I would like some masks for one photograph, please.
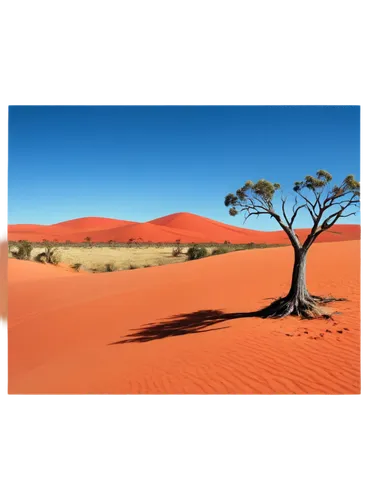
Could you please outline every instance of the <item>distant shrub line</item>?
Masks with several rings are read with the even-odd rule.
[[[89,246],[101,248],[110,246],[116,248],[153,248],[170,247],[182,252],[182,247],[189,247],[195,245],[203,246],[209,248],[213,248],[225,246],[231,249],[236,249],[267,248],[287,246],[290,244],[289,243],[281,244],[277,244],[255,243],[251,242],[246,244],[242,243],[237,244],[226,242],[222,243],[214,242],[204,242],[199,244],[192,242],[181,243],[176,248],[176,242],[160,242],[156,243],[146,242],[133,243],[123,242],[90,242]],[[86,242],[71,242],[69,241],[61,242],[54,241],[50,242],[55,247],[65,247],[88,248],[88,243]],[[31,246],[31,248],[41,247],[45,246],[45,241],[39,242],[28,242]],[[16,246],[20,241],[12,240],[8,240],[8,246]]]
[[[186,256],[187,261],[197,260],[205,257],[225,254],[229,252],[261,248],[267,248],[285,246],[280,244],[258,244],[254,243],[242,244],[232,244],[227,241],[223,244],[219,244],[210,242],[205,244],[184,244],[183,247],[188,247],[184,253],[180,239],[173,243],[157,243],[153,244],[147,243],[119,243],[111,241],[107,243],[93,243],[87,238],[85,242],[80,243],[62,242],[52,242],[45,240],[41,242],[30,242],[26,240],[12,241],[8,241],[8,248],[10,253],[13,258],[24,260],[30,260],[33,248],[45,247],[43,251],[38,253],[34,258],[36,262],[53,264],[56,265],[60,263],[61,258],[58,252],[58,248],[70,247],[83,248],[97,247],[100,248],[111,246],[121,248],[151,248],[172,247],[172,257]],[[94,273],[111,272],[125,270],[123,267],[117,268],[114,262],[107,263],[90,269],[84,268],[87,271]],[[79,272],[84,264],[78,262],[69,265],[74,271]],[[147,264],[141,267],[145,268],[165,265],[165,263],[153,264],[155,265]],[[140,267],[130,263],[126,269],[131,270],[137,269]]]

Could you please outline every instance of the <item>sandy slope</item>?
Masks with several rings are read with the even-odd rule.
[[[288,289],[293,253],[290,247],[237,252],[181,264],[113,273],[89,275],[69,274],[56,276],[56,269],[48,266],[42,267],[51,279],[43,279],[38,275],[41,264],[14,261],[9,270],[9,393],[247,393],[251,394],[298,393],[360,393],[360,351],[359,280],[360,244],[356,241],[339,243],[329,243],[313,246],[308,261],[308,282],[311,291],[347,297],[350,301],[337,303],[336,310],[341,312],[334,321],[322,320],[302,321],[295,318],[280,320],[264,320],[254,317],[235,317],[239,314],[256,310]],[[19,275],[29,279],[20,282]]]
[[[144,223],[140,223],[95,217],[76,219],[48,226],[28,225],[8,225],[9,240],[27,239],[31,241],[41,241],[45,239],[63,241],[82,242],[86,237],[90,237],[94,242],[107,242],[111,240],[119,242],[127,242],[131,239],[147,242],[175,242],[178,238],[183,242],[207,243],[211,242],[222,243],[226,240],[238,244],[250,243],[289,244],[288,239],[284,231],[263,232],[229,225],[190,213],[176,213]],[[360,225],[335,225],[333,229],[324,233],[318,238],[317,242],[356,240],[360,239]],[[310,229],[298,229],[297,233],[302,241],[310,233]]]
[[[134,224],[133,222],[129,221],[100,217],[85,217],[83,218],[74,219],[47,226],[53,231],[61,232],[64,231],[73,233],[83,231],[95,231],[104,230],[108,229],[121,227],[130,224]]]

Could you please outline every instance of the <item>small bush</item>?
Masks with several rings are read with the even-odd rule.
[[[129,270],[138,269],[138,266],[134,265],[135,264],[130,264],[128,268]]]
[[[147,268],[148,268],[152,266],[149,264],[147,264],[142,267]]]
[[[26,240],[20,240],[19,242],[14,245],[15,246],[17,250],[12,250],[11,253],[14,258],[22,260],[29,260],[30,258],[31,253],[32,249],[32,246],[30,242]]]
[[[206,257],[208,254],[207,250],[205,247],[197,245],[193,245],[188,249],[187,254],[187,260],[195,260]]]
[[[47,263],[51,264],[56,265],[60,263],[61,259],[58,253],[56,253],[56,249],[51,249],[53,250],[49,250],[46,252],[42,252],[37,255],[34,260],[41,263]]]
[[[214,248],[211,253],[212,256],[217,255],[225,254],[232,251],[230,248],[226,247],[217,247],[219,248]]]
[[[77,272],[79,272],[82,266],[82,263],[75,263],[71,265],[71,268],[75,270]]]
[[[106,263],[105,266],[105,272],[112,272],[116,270],[116,267],[114,263],[112,262],[108,263]]]
[[[38,262],[45,263],[49,263],[55,265],[56,265],[60,262],[61,258],[59,254],[58,253],[57,249],[52,247],[52,244],[45,240],[44,239],[45,246],[45,250],[37,255],[34,260]]]
[[[172,257],[177,257],[181,255],[182,253],[182,249],[179,247],[175,247],[177,248],[172,249]]]
[[[40,253],[34,257],[34,259],[36,262],[43,263],[47,263],[47,260],[44,252],[42,252]]]

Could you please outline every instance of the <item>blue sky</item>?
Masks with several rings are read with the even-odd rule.
[[[360,108],[343,106],[232,106],[117,106],[9,106],[9,192],[8,213],[9,223],[31,223],[48,224],[85,216],[101,216],[142,222],[175,212],[190,212],[242,227],[243,217],[230,217],[223,202],[226,194],[242,186],[245,181],[264,178],[281,184],[285,193],[292,193],[293,182],[320,169],[328,170],[338,183],[346,174],[354,174],[359,180],[360,160]],[[265,216],[248,219],[245,227],[266,230],[280,229],[276,223]],[[296,227],[306,227],[311,224],[307,213],[298,217]],[[342,223],[360,223],[358,216],[343,219]]]

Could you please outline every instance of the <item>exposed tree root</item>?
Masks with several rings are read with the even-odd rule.
[[[326,296],[326,297],[314,295],[310,295],[311,298],[320,303],[326,303],[342,301],[347,301],[347,299],[345,298],[338,298],[331,296]]]
[[[276,300],[259,312],[259,316],[263,318],[282,318],[291,315],[300,317],[306,319],[322,318],[326,319],[330,319],[334,313],[329,313],[319,305],[335,301],[344,301],[344,298],[324,297],[307,294],[303,298],[287,296]]]

